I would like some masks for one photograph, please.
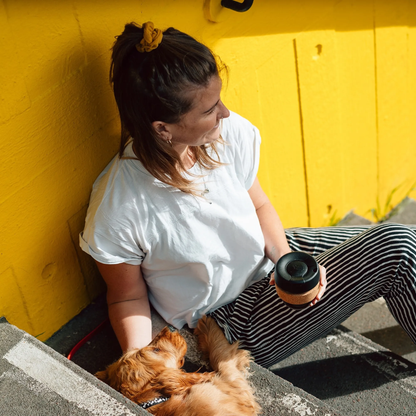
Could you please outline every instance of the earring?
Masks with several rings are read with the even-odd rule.
[[[172,143],[171,139],[168,139],[167,142],[170,146],[171,147],[172,147]]]

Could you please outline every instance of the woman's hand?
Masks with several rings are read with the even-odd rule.
[[[326,271],[325,267],[320,265],[319,266],[320,272],[320,276],[319,289],[318,293],[314,300],[310,303],[310,306],[314,306],[322,297],[325,291],[327,286]],[[270,279],[269,284],[271,285],[275,285],[274,272],[273,272]]]
[[[320,276],[319,291],[315,299],[311,302],[310,306],[314,306],[322,297],[326,289],[327,283],[326,274],[326,270],[324,266],[319,265],[320,272]]]

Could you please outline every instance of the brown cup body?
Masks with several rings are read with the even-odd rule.
[[[278,295],[286,304],[291,305],[297,306],[303,305],[307,305],[315,299],[319,291],[319,281],[318,284],[312,289],[306,292],[299,294],[295,294],[287,292],[281,289],[276,285],[276,290]]]

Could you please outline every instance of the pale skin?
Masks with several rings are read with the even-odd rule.
[[[147,346],[152,341],[152,331],[149,300],[147,294],[147,289],[140,265],[123,264],[109,265],[97,263],[99,270],[107,285],[107,299],[110,321],[123,352]],[[209,143],[219,138],[220,132],[219,128],[221,119],[229,117],[229,111],[220,100],[221,84],[219,77],[213,77],[208,85],[193,91],[193,106],[189,112],[184,115],[178,123],[170,124],[159,121],[153,122],[153,127],[162,139],[172,143],[172,147],[178,152],[186,169],[190,168],[194,163],[189,147]],[[291,251],[287,242],[283,226],[276,211],[256,178],[248,192],[256,210],[265,240],[265,254],[274,264],[283,255]],[[325,291],[326,285],[326,275],[325,268],[320,266],[321,277],[320,284],[320,289],[315,299],[311,302],[311,306],[315,305],[321,298]],[[273,275],[269,284],[274,285]]]
[[[265,254],[274,264],[285,254],[292,252],[288,244],[281,221],[275,209],[267,196],[261,187],[257,177],[254,183],[248,192],[255,207],[265,240]],[[326,271],[324,267],[320,265],[320,288],[316,297],[311,303],[310,306],[314,306],[322,297],[326,289],[327,284],[326,275]],[[270,280],[270,285],[275,285],[274,272]]]

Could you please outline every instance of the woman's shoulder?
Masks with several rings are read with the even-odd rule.
[[[146,201],[146,195],[156,180],[144,168],[140,162],[136,159],[127,151],[121,158],[117,155],[113,159],[101,173],[94,183],[89,204],[95,206],[97,211],[105,212],[106,216],[120,216],[120,212],[125,212],[126,207],[130,207],[133,199],[136,206],[140,205],[140,201]]]
[[[138,180],[141,182],[152,182],[154,179],[147,171],[135,155],[132,149],[131,143],[126,146],[126,147],[121,157],[117,154],[100,174],[94,183],[94,187],[101,186],[107,188],[112,188],[121,186],[126,187],[131,186],[135,186]]]

